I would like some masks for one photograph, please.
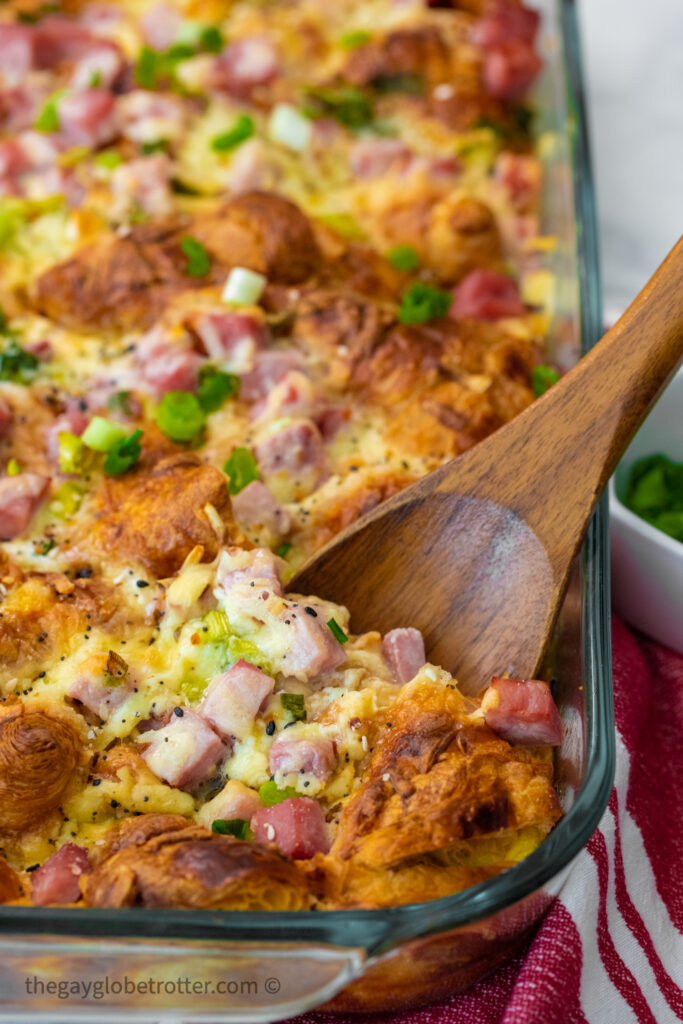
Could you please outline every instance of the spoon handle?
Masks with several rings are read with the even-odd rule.
[[[683,241],[681,237],[648,284],[608,333],[578,364],[531,407],[476,450],[488,447],[490,454],[483,476],[481,458],[472,457],[470,473],[467,455],[444,468],[438,490],[465,493],[474,486],[477,494],[513,508],[546,545],[558,573],[564,573],[582,538],[588,520],[616,464],[683,356]]]

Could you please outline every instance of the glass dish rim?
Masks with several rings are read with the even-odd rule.
[[[336,947],[363,948],[371,955],[400,942],[469,925],[507,909],[537,891],[570,864],[594,832],[606,806],[612,786],[616,754],[612,695],[609,588],[603,584],[609,574],[609,547],[607,541],[607,496],[603,497],[589,527],[581,555],[584,578],[582,619],[585,631],[582,646],[583,676],[592,682],[586,689],[586,719],[588,724],[585,776],[574,804],[538,849],[512,868],[480,884],[439,900],[379,909],[351,909],[327,911],[223,911],[75,908],[44,908],[0,906],[0,934],[35,936],[59,934],[61,938],[114,940],[195,940],[252,943],[323,944]],[[578,240],[579,307],[582,347],[584,354],[602,335],[597,233],[575,0],[558,0],[559,26],[562,34],[569,121],[574,125],[572,165]]]

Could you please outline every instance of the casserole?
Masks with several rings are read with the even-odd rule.
[[[364,978],[335,1002],[337,1007],[381,1009],[390,993],[396,1004],[437,997],[464,986],[515,948],[557,890],[560,874],[594,829],[609,794],[613,756],[609,679],[603,509],[594,522],[560,622],[556,657],[557,697],[567,725],[556,776],[567,816],[544,844],[520,865],[486,884],[434,903],[379,911],[353,911],[292,915],[105,911],[42,911],[39,916],[20,907],[2,909],[2,991],[5,1013],[15,1020],[19,1007],[55,1018],[55,990],[44,988],[48,981],[111,977],[107,987],[65,1004],[64,1016],[70,1020],[96,1006],[99,1016],[107,1006],[115,1020],[125,1005],[130,1019],[151,1019],[167,1008],[195,1019],[277,1019],[329,998],[364,971]],[[558,253],[558,361],[569,362],[578,319],[571,299],[576,293],[575,260],[567,153],[568,136],[555,133],[547,140],[551,194],[559,201],[562,244]],[[582,305],[580,323],[585,344],[599,335],[591,198],[584,164],[578,164]],[[576,40],[572,9],[562,10],[570,85],[577,90]],[[217,985],[198,1006],[195,990],[185,996],[175,980],[183,975]],[[132,982],[152,974],[169,979],[166,992],[145,993]],[[564,123],[560,68],[553,66],[550,87]],[[548,11],[551,40],[559,47],[560,11]],[[580,92],[572,92],[573,112],[580,126]],[[43,987],[24,985],[25,973],[36,975]],[[583,141],[580,132],[574,141],[581,161]]]

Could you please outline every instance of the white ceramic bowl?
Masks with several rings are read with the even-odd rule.
[[[658,530],[627,509],[618,498],[623,492],[631,465],[642,456],[662,453],[677,461],[683,461],[683,368],[674,378],[633,440],[610,483],[610,527],[612,574],[612,598],[614,609],[624,620],[665,645],[683,653],[683,544]]]

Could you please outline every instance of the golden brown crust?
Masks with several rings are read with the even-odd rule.
[[[489,730],[481,719],[469,717],[476,706],[452,685],[434,682],[423,673],[403,688],[388,712],[377,719],[371,742],[376,750],[359,789],[345,803],[330,855],[320,855],[307,865],[310,884],[325,905],[386,905],[435,898],[479,882],[508,866],[508,851],[515,836],[530,837],[534,845],[549,831],[560,816],[559,802],[552,785],[552,763],[542,752],[508,744]]]
[[[372,41],[354,50],[347,60],[342,73],[344,80],[356,86],[381,85],[383,81],[407,74],[418,74],[425,77],[429,83],[437,84],[449,80],[451,67],[451,53],[440,31],[432,24],[393,30],[381,39]]]
[[[81,883],[85,905],[110,908],[130,906],[249,910],[306,909],[310,899],[305,879],[294,864],[269,847],[211,833],[202,826],[189,824],[176,816],[147,816],[120,829],[110,847],[111,852],[94,871],[83,878]]]
[[[472,270],[483,267],[496,267],[503,258],[501,237],[494,214],[484,202],[471,196],[448,197],[433,209],[429,228],[428,243],[430,261],[443,281],[457,282]]]
[[[108,623],[113,625],[118,615],[124,615],[120,608],[115,591],[101,579],[71,579],[60,573],[48,573],[41,575],[30,575],[11,590],[2,604],[0,620],[0,655],[5,665],[26,665],[48,658],[52,651],[67,649],[73,636],[91,626]]]
[[[180,291],[199,288],[223,279],[227,268],[242,265],[263,273],[276,283],[296,284],[311,276],[321,258],[309,220],[294,203],[278,195],[256,191],[242,194],[212,213],[201,216],[186,225],[163,222],[135,225],[125,237],[108,237],[80,250],[74,256],[43,273],[30,287],[27,300],[33,309],[74,330],[95,329],[110,331],[145,328],[155,321],[167,303]],[[187,234],[203,243],[212,259],[211,271],[200,278],[186,274],[187,260],[180,243]]]
[[[0,904],[9,903],[21,899],[23,892],[19,877],[4,858],[0,858]]]
[[[214,213],[196,219],[191,231],[206,247],[218,262],[225,266],[246,266],[265,275],[274,283],[297,284],[307,279],[313,274],[320,259],[320,253],[309,219],[293,202],[276,194],[259,191],[242,193]]]
[[[57,810],[67,791],[80,777],[86,756],[82,740],[73,725],[64,718],[15,702],[0,707],[0,805],[2,809],[0,832],[10,836],[33,829],[40,829],[48,818]]]
[[[149,469],[143,464],[142,468],[121,477],[104,477],[90,510],[94,521],[79,524],[84,544],[92,540],[102,551],[115,550],[118,556],[127,556],[139,560],[158,578],[168,577],[177,571],[191,550],[198,545],[203,548],[203,559],[209,561],[215,557],[222,541],[205,510],[207,504],[213,506],[224,525],[227,539],[236,544],[241,537],[233,520],[226,478],[219,470],[203,462],[194,453],[185,452],[163,458]]]
[[[178,231],[176,225],[158,224],[134,226],[126,237],[108,237],[82,249],[69,259],[49,269],[36,280],[29,291],[28,302],[37,311],[66,326],[78,330],[97,328],[105,331],[147,328],[154,321],[173,294],[182,288],[197,287],[206,282],[197,278],[187,278],[182,271],[187,261],[180,248]]]

